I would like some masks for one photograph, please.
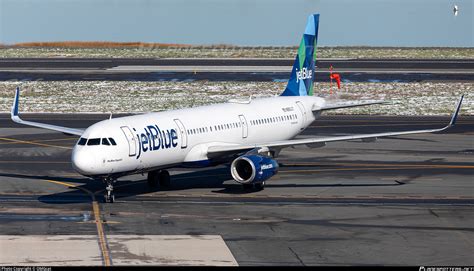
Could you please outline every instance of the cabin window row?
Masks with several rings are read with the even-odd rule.
[[[250,121],[251,125],[258,125],[274,123],[286,121],[296,120],[297,118],[297,114],[293,114],[289,115],[286,115],[273,117],[260,119]]]
[[[233,123],[221,124],[212,126],[204,127],[189,129],[187,130],[187,134],[190,135],[205,133],[209,132],[227,130],[236,128],[240,128],[242,124],[239,122],[235,122]]]

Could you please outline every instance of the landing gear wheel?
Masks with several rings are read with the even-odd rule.
[[[115,201],[115,195],[113,194],[111,195],[105,195],[104,198],[105,202],[108,203],[114,203]]]
[[[244,190],[251,190],[254,186],[254,184],[242,184]]]
[[[158,177],[160,186],[167,187],[169,187],[171,183],[170,175],[168,171],[166,170],[162,170],[158,173],[159,179]]]
[[[157,171],[150,171],[149,173],[148,171],[147,181],[149,186],[153,188],[157,187],[159,182],[159,172]]]
[[[265,181],[264,181],[260,183],[255,183],[255,184],[254,186],[257,191],[259,191],[264,190],[265,186]]]
[[[104,201],[107,203],[113,203],[115,200],[115,196],[113,192],[113,182],[114,184],[115,180],[108,178],[107,177],[104,181],[107,185],[105,190],[106,190],[104,197]]]

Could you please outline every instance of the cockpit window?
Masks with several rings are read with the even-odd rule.
[[[108,138],[102,138],[102,145],[106,145],[109,146],[110,144],[108,140],[106,139]]]
[[[112,138],[108,138],[108,139],[112,145],[117,145],[114,139]]]
[[[99,138],[92,138],[88,140],[87,144],[88,146],[95,145],[100,145],[101,139]]]
[[[81,137],[78,142],[77,144],[83,146],[86,144],[87,140],[88,139],[84,138]]]

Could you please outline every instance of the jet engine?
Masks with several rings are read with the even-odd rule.
[[[273,159],[269,157],[257,155],[244,155],[237,158],[232,162],[231,167],[231,174],[235,181],[242,184],[262,183],[274,175],[278,172],[278,163]]]

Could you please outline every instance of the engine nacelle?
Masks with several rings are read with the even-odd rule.
[[[257,155],[244,155],[237,158],[232,162],[231,167],[231,173],[234,180],[238,182],[243,184],[256,183],[260,183],[268,179],[277,173],[279,166],[277,162],[273,159],[269,157]]]

